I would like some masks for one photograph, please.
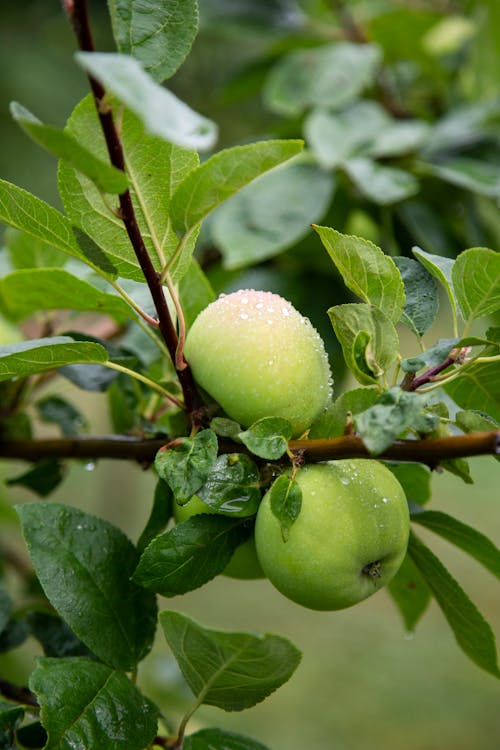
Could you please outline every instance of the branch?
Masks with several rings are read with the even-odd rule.
[[[70,438],[0,441],[0,459],[19,459],[29,461],[37,461],[43,458],[132,460],[149,463],[153,461],[158,450],[169,441],[169,437],[147,439],[125,436],[106,435],[90,437],[86,436]],[[377,458],[398,461],[423,463],[435,468],[441,460],[486,455],[500,455],[500,431],[489,431],[449,437],[397,441]],[[360,437],[353,434],[330,439],[296,440],[289,443],[289,449],[309,463],[345,458],[373,458],[364,445]],[[219,453],[249,453],[244,445],[227,440],[219,440]]]
[[[15,685],[5,680],[0,678],[0,694],[6,698],[17,703],[38,707],[39,705],[36,696],[28,688]]]
[[[151,294],[157,312],[159,329],[166,343],[171,358],[175,367],[178,342],[177,333],[168,308],[159,274],[155,270],[138,225],[129,189],[119,195],[120,215]],[[125,172],[125,160],[121,141],[114,123],[111,108],[105,100],[106,91],[96,79],[89,75],[88,79],[95,100],[96,108],[112,165]],[[83,51],[91,52],[95,50],[90,27],[86,0],[65,0],[65,8],[73,28],[79,47]],[[185,367],[176,370],[182,390],[187,411],[192,414],[202,405],[190,368]]]

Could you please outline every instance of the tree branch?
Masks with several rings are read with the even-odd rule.
[[[21,687],[0,678],[0,694],[6,698],[14,702],[35,707],[39,706],[36,696],[26,687]]]
[[[43,458],[132,460],[149,463],[153,461],[158,450],[168,442],[169,438],[143,439],[126,436],[107,435],[103,436],[50,439],[0,441],[0,459],[19,459],[29,461],[37,461]],[[377,458],[398,461],[423,463],[435,468],[441,460],[486,455],[500,455],[500,431],[489,431],[449,437],[397,441]],[[338,438],[290,441],[289,446],[291,451],[303,457],[304,461],[310,463],[345,458],[372,458],[359,436],[346,435]],[[227,440],[219,440],[220,453],[249,453],[244,445]]]
[[[150,291],[158,317],[159,329],[166,343],[171,358],[175,367],[178,342],[177,333],[170,314],[159,275],[153,265],[138,225],[129,189],[119,195],[120,214],[136,256]],[[95,101],[96,108],[112,165],[125,172],[125,160],[121,141],[114,123],[111,109],[105,101],[106,90],[96,79],[88,74],[88,78]],[[79,47],[83,51],[91,52],[95,50],[90,27],[86,0],[65,0],[65,8],[73,28]],[[176,370],[182,390],[187,411],[191,414],[200,409],[201,401],[190,368],[184,365]]]

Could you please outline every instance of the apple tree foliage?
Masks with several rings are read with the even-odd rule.
[[[274,508],[285,534],[300,514],[300,495],[283,472],[304,462],[350,457],[382,459],[403,485],[414,521],[407,557],[388,589],[407,629],[413,629],[434,597],[464,653],[489,674],[500,677],[493,631],[451,573],[418,536],[421,525],[448,540],[500,578],[500,551],[488,537],[441,511],[428,509],[432,470],[448,470],[471,484],[467,456],[498,453],[500,409],[499,361],[500,255],[491,247],[499,238],[500,159],[493,125],[500,112],[487,73],[471,65],[468,77],[486,94],[480,104],[459,102],[446,111],[434,104],[444,99],[453,62],[480,31],[481,18],[430,10],[419,15],[421,47],[400,49],[397,32],[417,10],[400,7],[366,15],[320,3],[255,4],[270,29],[266,47],[225,86],[243,107],[256,86],[263,90],[263,129],[276,135],[219,148],[217,123],[162,85],[185,63],[198,31],[200,10],[205,24],[217,26],[216,3],[108,0],[116,52],[94,51],[85,0],[65,0],[64,6],[79,47],[74,61],[88,76],[92,92],[76,104],[64,128],[42,121],[21,103],[11,103],[11,115],[28,136],[58,159],[58,186],[63,212],[9,181],[0,180],[0,221],[6,228],[0,260],[0,456],[29,460],[29,467],[7,483],[26,487],[45,499],[62,480],[65,460],[107,457],[144,461],[159,476],[147,524],[134,543],[117,527],[75,507],[45,500],[16,507],[34,573],[24,577],[37,606],[19,608],[11,591],[0,589],[0,644],[4,653],[34,636],[42,651],[27,687],[1,683],[0,746],[11,748],[142,750],[148,748],[266,750],[260,742],[215,727],[190,732],[189,719],[202,703],[235,712],[259,703],[291,677],[301,658],[295,646],[280,635],[214,631],[176,611],[158,611],[156,595],[177,596],[203,585],[223,571],[237,548],[249,539],[262,493],[274,485]],[[285,256],[293,266],[306,254],[311,271],[330,276],[332,293],[327,312],[335,335],[334,356],[346,364],[338,367],[332,402],[300,440],[291,440],[290,424],[272,415],[245,429],[203,401],[183,354],[185,335],[195,318],[240,271],[249,283],[269,285],[287,266],[261,264]],[[156,706],[135,682],[140,663],[151,650],[158,624],[194,697],[179,727],[169,727],[167,706]],[[114,436],[91,436],[79,408],[61,396],[43,396],[46,378],[68,379],[82,389],[107,394]],[[171,527],[174,503],[183,504],[198,493],[215,511]],[[451,323],[446,338],[432,338],[439,297],[445,299]],[[89,333],[78,325],[80,312],[107,322]],[[55,425],[62,435],[52,441],[36,435],[41,422]],[[412,353],[401,352],[400,335],[407,328],[415,338]],[[306,274],[303,297],[317,292]],[[61,328],[56,313],[74,311]],[[240,23],[235,2],[231,22]],[[426,99],[428,79],[436,89]]]

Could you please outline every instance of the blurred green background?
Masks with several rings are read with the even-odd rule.
[[[440,612],[433,604],[414,634],[406,634],[395,608],[385,592],[349,610],[330,614],[311,612],[288,602],[265,581],[241,583],[221,577],[182,599],[161,602],[161,608],[177,608],[214,628],[260,630],[288,635],[304,652],[302,663],[292,680],[264,703],[241,714],[225,714],[210,708],[201,709],[193,723],[215,724],[253,735],[274,750],[306,749],[311,750],[473,750],[497,750],[500,745],[499,683],[472,665],[459,650]],[[287,51],[334,38],[347,9],[384,44],[395,82],[390,90],[415,115],[432,124],[453,107],[499,103],[500,24],[498,0],[479,2],[330,2],[319,0],[201,0],[202,28],[191,56],[170,84],[173,91],[220,124],[220,147],[266,136],[295,137],[303,134],[300,118],[279,116],[263,104],[262,85],[273,64]],[[75,46],[58,0],[2,0],[0,18],[0,177],[16,183],[58,206],[54,161],[28,140],[9,117],[8,103],[19,101],[42,119],[61,126],[77,101],[88,92],[84,75],[70,59]],[[420,197],[387,206],[366,199],[339,171],[334,200],[322,221],[344,231],[356,231],[380,243],[386,251],[407,254],[413,243],[428,240],[427,249],[451,255],[474,243],[499,247],[498,189],[464,188],[422,176]],[[338,389],[344,374],[324,310],[345,293],[317,241],[307,237],[252,271],[226,268],[210,236],[202,238],[200,252],[216,289],[253,285],[280,291],[312,318],[329,343]],[[149,513],[154,477],[138,467],[103,461],[97,465],[74,463],[52,499],[73,504],[114,522],[136,540]],[[447,474],[433,477],[433,507],[448,512],[499,541],[498,467],[490,457],[472,460],[473,488]],[[419,532],[443,559],[500,636],[500,607],[497,582],[475,562],[419,528]],[[140,669],[139,682],[174,720],[190,701],[160,633],[155,648]],[[76,400],[97,433],[109,430],[106,396],[80,392],[65,382],[56,393]],[[0,660],[0,672],[19,683],[27,679],[37,647],[31,643]],[[468,145],[468,155],[493,165],[500,164],[497,108],[486,137]],[[105,2],[91,2],[98,47],[112,49]],[[437,26],[446,51],[437,55],[425,50],[420,40]],[[22,551],[21,541],[5,515],[0,535]],[[34,497],[19,488],[8,489],[8,503],[31,501]],[[3,476],[16,476],[20,465],[0,466]],[[436,336],[448,333],[444,317],[435,330]],[[404,156],[403,167],[418,171]]]

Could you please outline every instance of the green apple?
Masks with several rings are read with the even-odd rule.
[[[253,534],[248,540],[238,547],[236,549],[230,561],[224,570],[223,575],[233,578],[246,580],[263,578],[264,574],[256,554],[255,544]],[[194,515],[201,514],[214,514],[217,512],[205,503],[202,499],[195,495],[183,507],[174,502],[174,518],[177,524],[184,521]]]
[[[22,340],[23,336],[19,329],[15,326],[0,313],[0,345],[5,345],[18,342]]]
[[[394,475],[382,464],[374,460],[357,459],[332,461],[327,463],[306,466],[298,472],[296,479],[302,491],[302,506],[299,516],[290,529],[287,541],[283,540],[279,521],[273,513],[268,492],[261,503],[256,517],[255,538],[257,554],[265,574],[277,589],[290,599],[306,607],[319,610],[338,610],[354,605],[377,591],[395,575],[405,557],[409,534],[409,513],[404,491]]]
[[[188,333],[185,348],[185,355],[200,386],[221,406],[228,416],[247,427],[262,418],[270,416],[281,417],[291,421],[294,437],[302,434],[326,407],[331,389],[331,374],[323,343],[315,328],[287,301],[274,293],[252,290],[242,290],[221,296],[201,312]]]

